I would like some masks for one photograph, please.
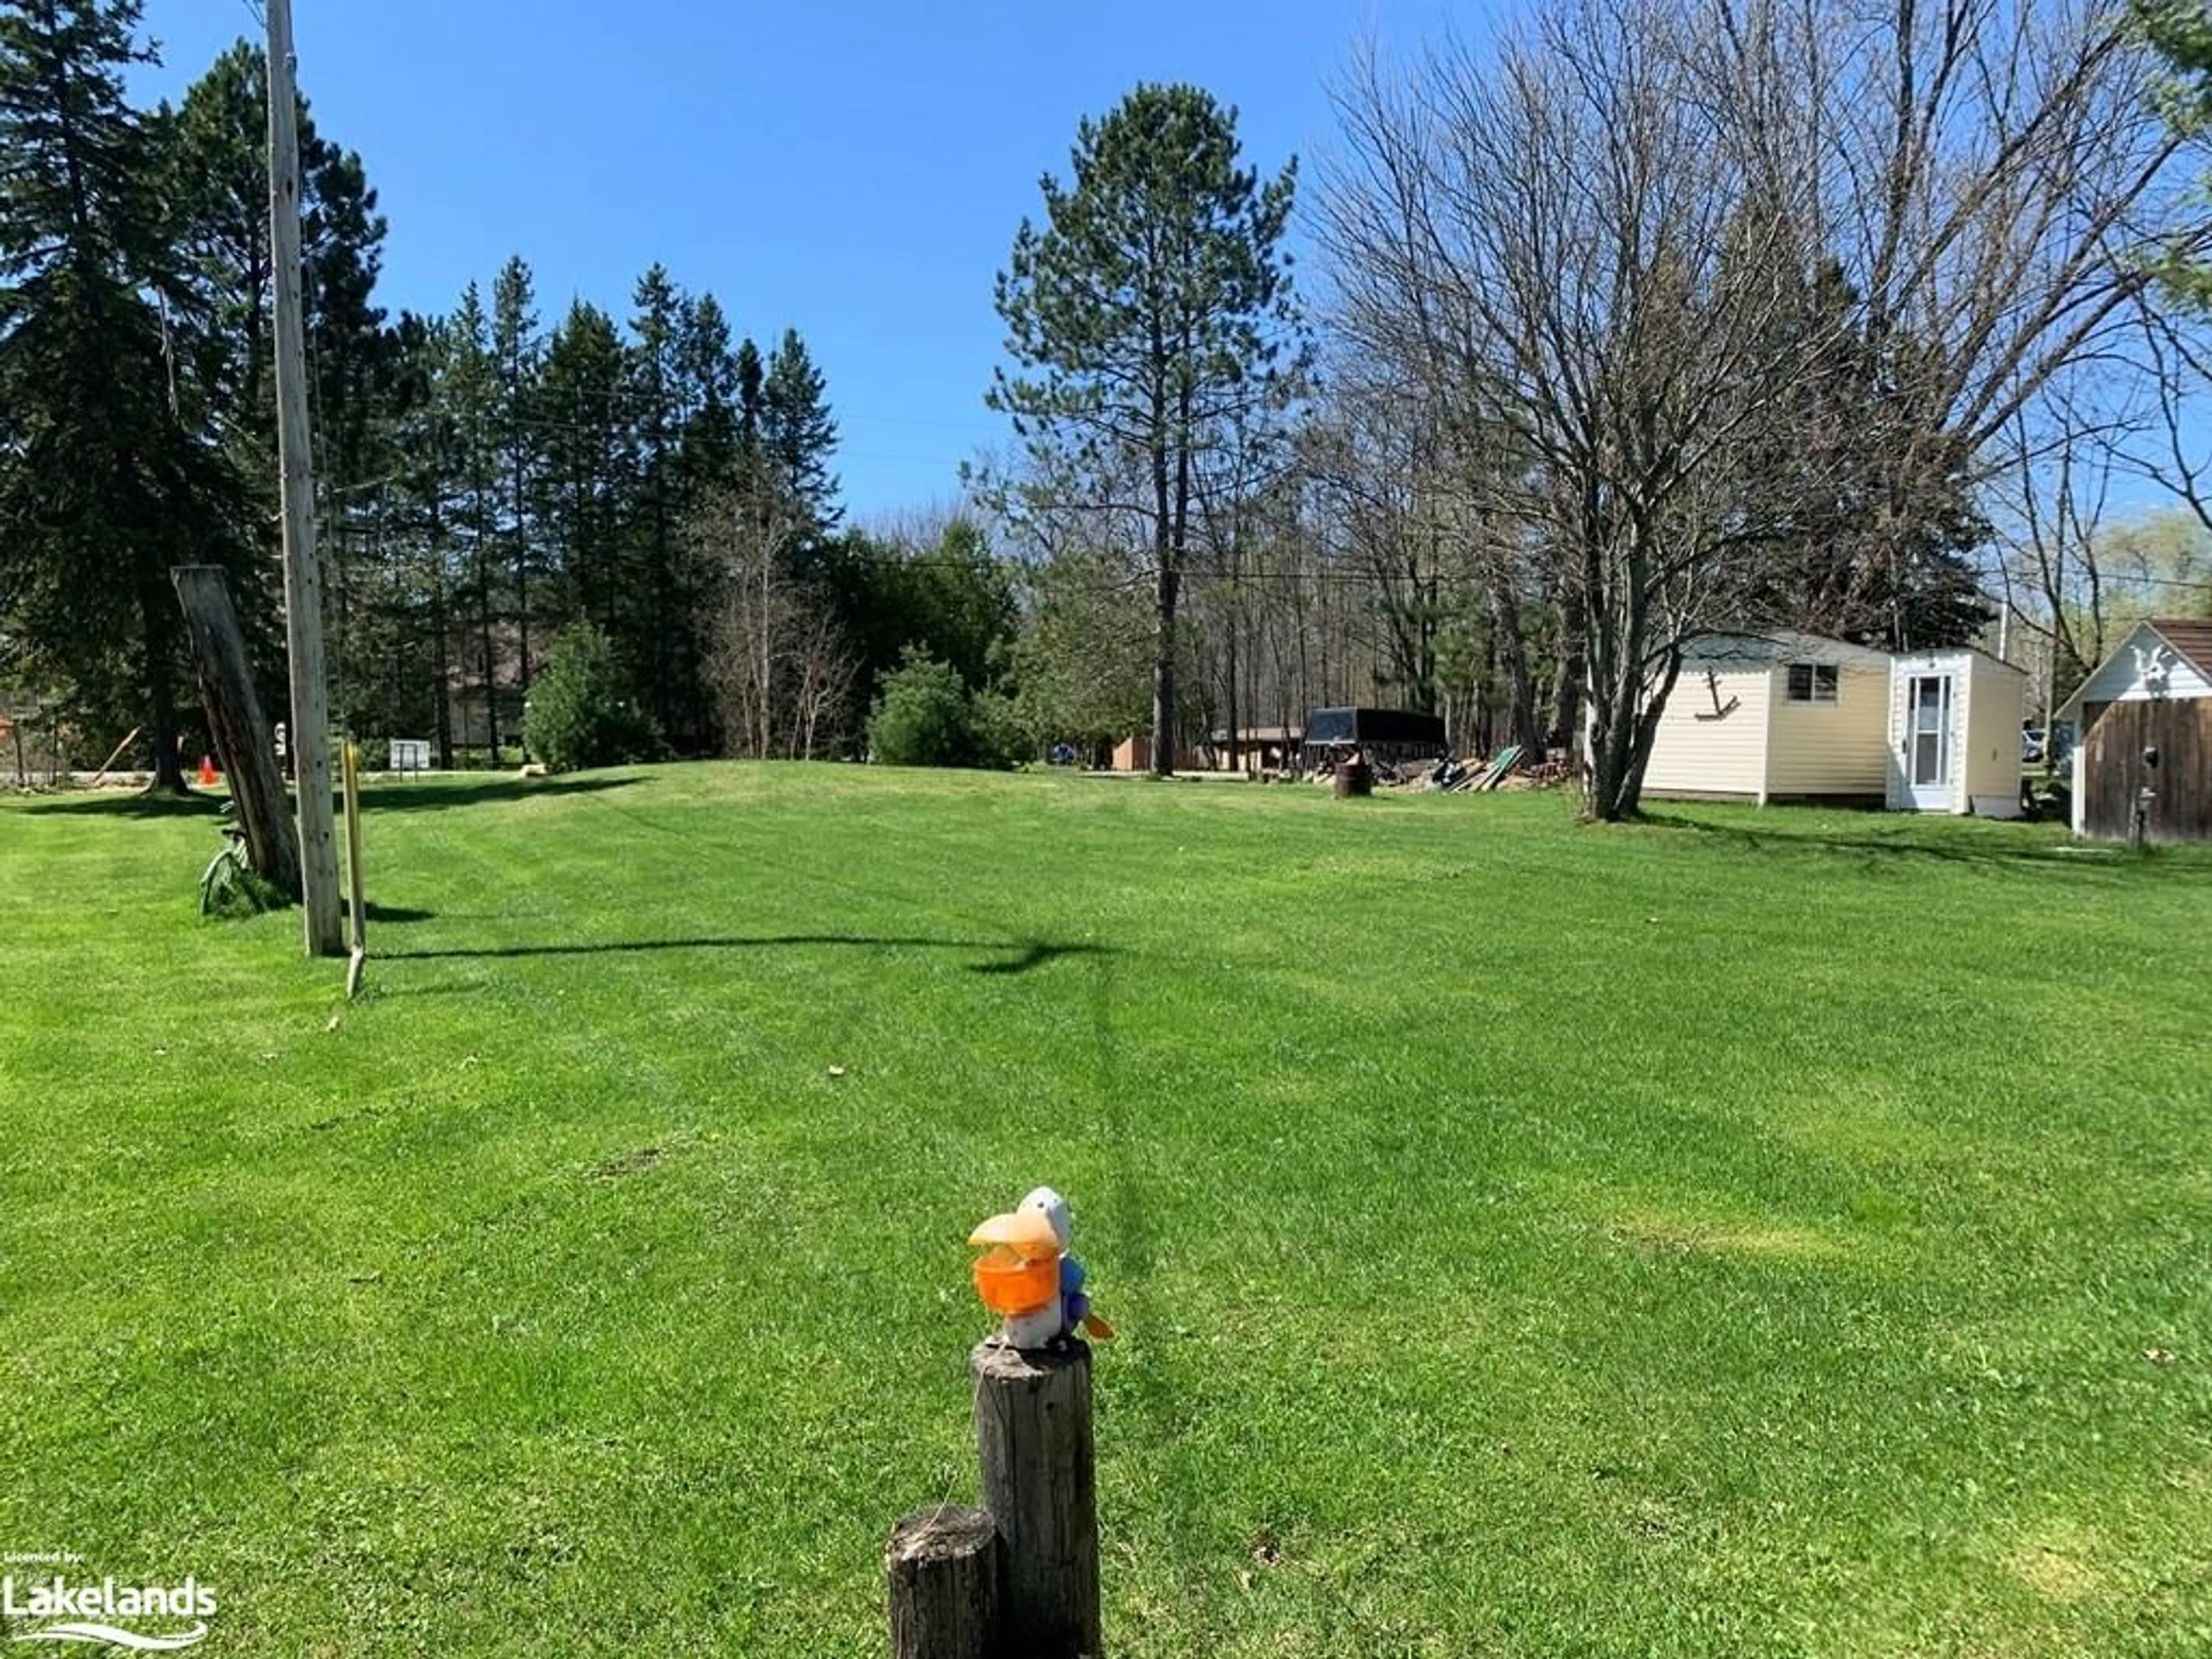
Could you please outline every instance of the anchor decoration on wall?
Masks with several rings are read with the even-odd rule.
[[[1708,691],[1713,705],[1711,712],[1693,711],[1693,719],[1703,721],[1717,720],[1725,718],[1739,706],[1740,699],[1731,696],[1724,705],[1721,700],[1717,672],[1710,669],[1705,672]]]

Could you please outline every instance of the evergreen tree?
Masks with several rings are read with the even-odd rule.
[[[551,647],[538,695],[532,700],[523,733],[530,754],[556,772],[655,758],[659,740],[624,684],[606,636],[587,623],[575,623],[562,631]]]
[[[453,700],[461,629],[459,545],[465,517],[460,484],[467,460],[463,425],[447,383],[454,354],[453,328],[443,319],[403,313],[395,330],[389,426],[395,473],[390,490],[381,492],[381,530],[388,583],[384,616],[388,627],[389,731],[432,734],[442,768],[454,765],[456,740]]]
[[[805,565],[854,656],[854,703],[863,711],[872,704],[883,681],[912,650],[949,667],[971,693],[988,691],[1003,672],[1017,632],[1017,608],[1007,568],[993,556],[983,531],[969,519],[957,516],[944,526],[935,541],[914,547],[854,529],[820,544]]]
[[[501,742],[500,669],[505,589],[505,550],[497,528],[501,495],[496,434],[501,403],[497,368],[489,342],[489,325],[477,284],[470,283],[447,325],[438,383],[451,447],[446,451],[455,503],[456,568],[465,580],[469,618],[461,651],[461,678],[474,687],[473,696],[481,704],[481,718],[464,720],[461,741],[468,748],[482,747],[494,763]]]
[[[764,402],[764,370],[762,358],[754,341],[748,336],[738,344],[736,359],[738,396],[738,434],[741,451],[749,458],[757,452],[760,441]]]
[[[267,477],[273,504],[275,431],[270,301],[272,276],[266,148],[265,64],[262,52],[240,40],[188,88],[173,123],[166,169],[177,210],[178,250],[199,323],[191,366],[194,377],[248,473]]]
[[[124,101],[123,74],[151,56],[133,42],[140,10],[132,0],[14,0],[0,9],[0,626],[19,641],[34,673],[70,684],[81,715],[104,732],[141,724],[149,736],[157,783],[183,787],[178,747],[180,630],[167,570],[174,563],[215,561],[240,568],[244,507],[235,472],[194,428],[182,399],[162,309],[182,301],[162,210],[155,131]]]
[[[739,430],[740,367],[732,349],[728,323],[717,301],[709,294],[700,296],[684,310],[678,349],[679,364],[691,405],[680,435],[679,448],[686,497],[695,500],[700,491],[731,483],[736,476],[741,449]]]
[[[995,294],[1020,376],[1001,373],[990,397],[1037,457],[1075,460],[1090,477],[1109,480],[1133,470],[1146,481],[1154,582],[1152,767],[1171,769],[1181,735],[1176,705],[1176,610],[1204,471],[1226,427],[1279,399],[1299,357],[1284,358],[1284,341],[1296,331],[1288,257],[1280,247],[1294,193],[1295,164],[1263,185],[1254,170],[1240,167],[1235,112],[1194,86],[1140,86],[1101,121],[1079,125],[1070,186],[1044,177],[1045,228],[1023,222]]]
[[[265,54],[259,46],[240,39],[188,90],[167,131],[163,187],[173,206],[175,248],[188,293],[176,320],[188,400],[237,468],[255,502],[256,552],[273,570],[278,549],[273,324],[273,265],[270,242]],[[381,428],[392,348],[374,298],[386,228],[360,157],[323,137],[302,95],[296,100],[301,181],[302,295],[333,713],[350,725],[378,676],[367,648],[381,586],[374,482],[390,472]]]
[[[546,352],[539,396],[544,439],[538,515],[566,610],[611,635],[622,622],[622,536],[635,474],[635,444],[623,410],[627,365],[617,325],[605,312],[578,300],[555,332]]]
[[[2212,130],[2212,12],[2202,0],[2133,0],[2132,11],[2144,37],[2170,70],[2163,92],[2162,106],[2166,120],[2178,137],[2195,143]],[[2191,238],[2192,252],[2168,252],[2160,270],[2171,293],[2185,305],[2199,312],[2212,308],[2212,264],[2202,252],[2202,237]]]
[[[1866,327],[1862,301],[1836,259],[1777,256],[1797,240],[1771,214],[1754,226],[1755,206],[1746,210],[1725,247],[1724,283],[1758,283],[1776,297],[1761,316],[1762,345],[1740,394],[1758,414],[1742,420],[1731,491],[1745,509],[1771,526],[1771,550],[1746,568],[1750,580],[1735,602],[1742,626],[1807,630],[1899,652],[1971,643],[1992,616],[1970,556],[1992,534],[1975,505],[1964,447],[1913,403],[1913,376],[1883,361]],[[1913,344],[1893,336],[1889,355],[1911,356]]]
[[[265,53],[240,39],[189,88],[170,128],[162,186],[173,202],[179,259],[203,327],[196,344],[196,376],[230,441],[258,446],[246,463],[274,479],[273,272],[269,230]],[[297,100],[301,183],[302,297],[320,471],[351,483],[349,464],[366,443],[383,351],[382,313],[372,302],[386,227],[360,157],[321,137],[302,95]]]
[[[543,460],[543,428],[538,408],[544,354],[529,266],[518,255],[510,258],[495,281],[489,346],[495,375],[495,441],[501,491],[500,526],[506,571],[510,578],[518,691],[526,701],[532,675],[532,582],[542,572],[532,509]]]
[[[637,452],[637,489],[629,529],[629,612],[611,633],[617,655],[635,678],[653,720],[681,750],[694,746],[702,723],[695,678],[684,673],[687,629],[678,533],[684,507],[678,457],[680,434],[686,416],[679,356],[684,303],[665,269],[656,262],[640,279],[634,291],[627,392]]]
[[[768,363],[760,403],[759,429],[763,453],[776,473],[780,488],[799,507],[805,527],[802,539],[810,543],[834,529],[842,513],[836,501],[839,483],[830,465],[837,444],[837,430],[825,398],[826,383],[796,331],[787,329]]]

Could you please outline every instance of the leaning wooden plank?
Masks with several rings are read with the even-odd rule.
[[[185,617],[209,724],[230,784],[252,867],[294,901],[301,896],[299,848],[283,776],[276,761],[273,733],[256,690],[224,573],[220,566],[174,566],[169,573]]]
[[[1494,791],[1519,763],[1523,752],[1520,745],[1510,745],[1497,757],[1479,787],[1485,791]]]

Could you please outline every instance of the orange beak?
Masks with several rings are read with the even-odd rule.
[[[1059,1242],[1048,1217],[1039,1211],[1018,1211],[992,1217],[970,1233],[970,1246],[986,1247],[986,1253],[973,1263],[976,1291],[988,1308],[1002,1316],[1024,1315],[1050,1305],[1059,1293]]]
[[[1062,1251],[1048,1218],[1042,1211],[1031,1210],[1004,1213],[990,1218],[974,1230],[968,1241],[971,1246],[1002,1247],[1026,1263],[1046,1260],[1056,1261]]]

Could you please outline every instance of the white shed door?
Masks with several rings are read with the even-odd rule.
[[[1910,680],[1906,730],[1906,766],[1911,803],[1916,811],[1948,811],[1954,805],[1952,720],[1953,677],[1947,674],[1913,675]]]

